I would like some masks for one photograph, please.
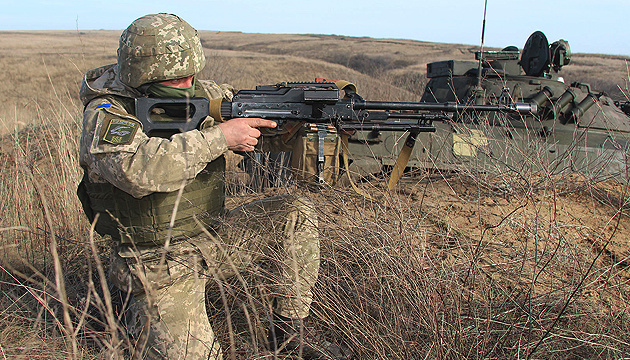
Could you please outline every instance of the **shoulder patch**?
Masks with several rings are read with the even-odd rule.
[[[126,145],[131,143],[137,131],[140,127],[139,123],[135,121],[113,117],[108,117],[103,133],[101,137],[102,141],[115,145]]]

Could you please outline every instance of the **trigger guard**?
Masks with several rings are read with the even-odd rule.
[[[259,132],[260,131],[262,136],[272,136],[283,135],[288,133],[288,130],[284,128],[284,126],[283,125],[287,122],[284,120],[270,120],[276,122],[277,126],[274,128],[259,128]]]

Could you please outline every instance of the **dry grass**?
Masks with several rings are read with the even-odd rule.
[[[276,193],[301,192],[318,204],[323,259],[311,324],[327,337],[351,345],[359,359],[477,359],[512,358],[579,359],[630,357],[629,284],[629,224],[626,187],[613,183],[593,184],[580,177],[559,177],[546,170],[538,174],[481,174],[470,169],[458,175],[424,171],[404,180],[393,193],[384,193],[381,178],[361,183],[363,190],[383,198],[374,203],[343,187],[327,188],[313,194],[290,186],[252,195],[232,194],[229,206]],[[118,356],[129,339],[114,326],[117,307],[125,301],[115,291],[109,304],[108,288],[102,285],[109,255],[108,239],[93,237],[74,193],[80,174],[76,158],[82,108],[76,96],[83,71],[115,60],[117,32],[18,32],[0,36],[1,62],[8,71],[0,72],[0,127],[2,135],[0,142],[0,358],[87,359]],[[412,75],[423,71],[426,61],[469,56],[467,48],[417,42],[325,36],[261,35],[230,33],[202,33],[210,62],[203,75],[245,88],[261,83],[310,80],[318,76],[347,79],[356,83],[368,99],[416,100],[423,80]],[[262,344],[265,322],[259,315],[266,304],[255,272],[228,282],[210,282],[208,307],[210,318],[228,357],[257,359],[272,358]],[[605,80],[606,86],[627,88],[626,60],[603,56],[575,55],[576,75],[583,71]],[[593,66],[606,62],[606,70]]]

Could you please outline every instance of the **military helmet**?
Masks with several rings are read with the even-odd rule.
[[[184,20],[175,15],[161,13],[143,16],[131,23],[128,28],[124,30],[120,38],[117,61],[119,69],[119,75],[123,83],[135,88],[147,83],[176,79],[193,75],[201,71],[205,65],[205,58],[197,31]]]

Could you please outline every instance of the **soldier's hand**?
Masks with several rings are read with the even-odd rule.
[[[218,124],[222,131],[226,139],[227,143],[229,149],[235,151],[253,151],[256,144],[258,144],[258,139],[262,133],[257,128],[263,127],[268,128],[273,128],[277,126],[276,122],[259,118],[234,118],[222,123]]]

